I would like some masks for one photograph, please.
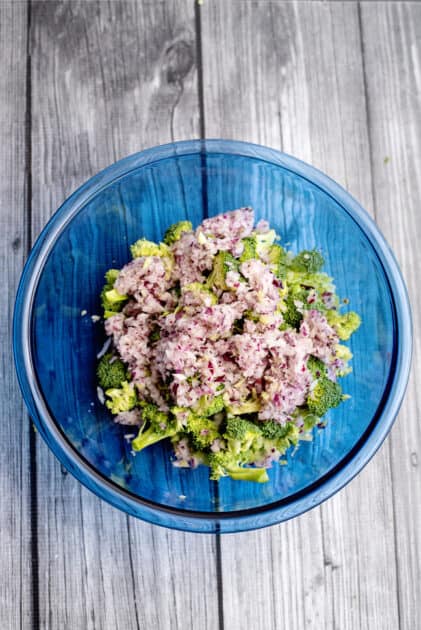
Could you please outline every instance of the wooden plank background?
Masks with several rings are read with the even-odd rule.
[[[347,188],[373,215],[396,253],[409,287],[415,325],[421,316],[417,278],[420,265],[421,131],[421,4],[416,2],[289,2],[281,0],[205,0],[201,6],[192,0],[1,1],[0,6],[0,170],[0,272],[8,290],[1,307],[0,440],[7,457],[0,458],[0,629],[29,628],[83,630],[202,628],[208,630],[241,628],[355,630],[419,630],[419,599],[421,591],[421,523],[420,336],[415,336],[413,369],[407,397],[392,434],[370,464],[346,489],[318,508],[290,522],[259,531],[220,537],[178,533],[133,520],[100,501],[69,476],[31,429],[11,367],[10,334],[14,294],[27,249],[63,199],[91,175],[118,158],[154,144],[198,136],[235,138],[263,143],[295,155],[317,166]]]

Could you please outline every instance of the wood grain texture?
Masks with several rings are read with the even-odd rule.
[[[391,436],[392,475],[395,512],[395,528],[401,629],[420,628],[421,558],[421,450],[420,400],[421,382],[421,342],[418,326],[421,316],[421,300],[418,281],[421,258],[419,243],[421,238],[420,205],[421,193],[421,175],[419,166],[421,159],[421,5],[417,3],[368,3],[361,3],[361,17],[367,88],[374,185],[378,222],[398,258],[407,283],[413,311],[414,331],[414,351],[412,373],[406,398],[398,420]]]
[[[1,235],[0,246],[0,282],[3,289],[3,298],[0,305],[0,337],[1,359],[0,400],[0,441],[2,452],[0,463],[0,626],[5,629],[29,627],[32,609],[31,584],[31,558],[29,434],[32,429],[21,398],[15,375],[11,345],[12,317],[15,293],[26,253],[27,240],[25,215],[26,207],[25,187],[27,182],[25,148],[27,17],[25,4],[10,2],[0,2],[0,57],[2,70],[0,76],[0,196],[1,203],[0,224]]]
[[[231,137],[271,145],[312,163],[343,185],[372,213],[374,206],[367,110],[358,8],[357,3],[285,2],[223,2],[211,0],[202,6],[202,25],[205,117],[206,136]],[[272,628],[393,629],[399,626],[390,443],[387,442],[376,457],[355,481],[327,503],[294,521],[265,531],[242,534],[233,546],[229,537],[222,539],[222,565],[225,625],[230,628],[240,628],[239,609],[250,626]],[[247,576],[258,574],[260,579],[251,583]]]
[[[158,2],[36,2],[32,4],[33,164],[33,238],[38,233],[49,216],[72,190],[97,171],[120,157],[149,146],[198,134],[196,63],[193,4],[174,0]],[[192,628],[200,617],[200,627],[212,630],[218,626],[217,591],[214,537],[203,537],[164,530],[129,518],[99,500],[63,471],[42,442],[37,447],[39,547],[40,625],[44,629],[127,630],[138,628]]]

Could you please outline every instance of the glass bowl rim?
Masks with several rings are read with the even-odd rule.
[[[13,324],[13,348],[17,375],[23,397],[38,430],[58,459],[79,481],[100,497],[113,505],[145,520],[184,530],[203,531],[202,524],[214,521],[216,530],[218,521],[236,521],[230,531],[253,529],[256,516],[265,516],[264,526],[294,517],[323,502],[352,480],[372,458],[386,437],[397,415],[404,396],[409,375],[412,352],[412,326],[410,306],[406,287],[394,255],[373,220],[354,198],[338,184],[316,168],[294,157],[274,149],[246,142],[219,139],[181,141],[153,147],[131,155],[109,166],[88,180],[66,199],[50,219],[35,242],[24,267],[16,296]],[[304,489],[285,498],[254,508],[221,512],[194,511],[171,507],[139,497],[104,476],[77,451],[49,411],[47,402],[38,383],[32,357],[30,340],[33,302],[44,264],[58,237],[81,209],[105,188],[138,169],[170,158],[199,154],[205,157],[207,153],[243,156],[279,166],[308,181],[333,199],[359,226],[379,259],[389,286],[396,328],[395,350],[389,375],[389,381],[375,414],[366,430],[355,445],[337,465]],[[188,527],[179,522],[190,518]]]

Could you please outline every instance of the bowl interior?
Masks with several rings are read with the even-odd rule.
[[[322,481],[324,476],[342,463],[358,445],[376,418],[386,396],[393,363],[395,330],[394,311],[387,277],[371,243],[345,208],[313,183],[285,168],[254,157],[217,153],[193,154],[164,159],[133,170],[95,195],[62,230],[43,268],[34,299],[31,326],[32,355],[39,385],[52,416],[69,442],[99,473],[134,495],[168,507],[207,512],[227,512],[255,508],[290,497]],[[158,241],[168,225],[182,219],[190,219],[196,226],[204,217],[246,205],[254,207],[257,218],[267,219],[291,250],[320,247],[326,259],[326,269],[335,279],[339,295],[350,299],[350,307],[361,314],[363,323],[352,339],[353,371],[342,383],[351,398],[329,414],[329,421],[325,430],[316,430],[312,442],[303,442],[295,453],[289,453],[287,466],[275,465],[270,472],[270,481],[263,485],[222,479],[219,484],[208,481],[208,469],[201,467],[193,471],[173,468],[168,447],[157,445],[134,457],[125,436],[132,433],[131,428],[114,425],[108,412],[97,400],[95,375],[96,355],[105,340],[102,323],[92,321],[91,315],[101,314],[99,297],[105,271],[111,267],[122,267],[129,259],[129,245],[141,236]]]

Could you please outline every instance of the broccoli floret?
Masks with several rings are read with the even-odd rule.
[[[215,293],[204,284],[197,282],[193,282],[182,287],[182,293],[190,292],[194,294],[201,303],[206,306],[210,306],[217,303],[218,299]]]
[[[305,433],[308,432],[315,426],[320,422],[320,417],[316,415],[309,410],[301,410],[300,415],[303,421],[303,430]]]
[[[121,360],[116,358],[111,352],[103,356],[100,360],[97,367],[97,375],[99,384],[103,390],[115,389],[121,387],[122,383],[128,379],[128,374],[125,366]]]
[[[109,269],[105,274],[105,278],[107,286],[108,285],[112,288],[120,272],[119,270],[115,269]]]
[[[338,343],[335,347],[335,353],[337,358],[343,361],[344,365],[341,369],[337,371],[338,376],[342,377],[347,375],[352,371],[351,367],[346,364],[352,359],[353,355],[349,348],[346,346]]]
[[[311,414],[320,417],[324,416],[330,408],[337,407],[342,400],[342,391],[341,387],[338,383],[331,381],[327,376],[322,376],[317,382],[307,398],[307,405]]]
[[[225,280],[228,271],[238,271],[240,262],[236,259],[228,252],[224,251],[220,251],[215,256],[213,260],[213,268],[206,281],[206,286],[209,288],[215,287],[224,291],[228,290]]]
[[[259,257],[264,258],[266,257],[270,249],[277,237],[276,232],[272,229],[265,233],[255,233],[254,235],[256,242],[256,250]]]
[[[114,415],[115,414],[133,409],[138,401],[134,387],[126,381],[123,381],[120,388],[110,388],[105,391],[106,396],[111,399],[106,401],[106,405]]]
[[[263,436],[267,439],[275,441],[276,440],[283,439],[287,436],[290,431],[290,425],[293,423],[288,423],[283,425],[279,423],[272,420],[261,421],[261,431]]]
[[[361,323],[361,319],[359,315],[352,311],[342,314],[335,310],[329,310],[327,313],[327,318],[328,322],[335,330],[341,340],[348,340],[353,333],[357,330]]]
[[[269,249],[268,256],[269,262],[272,270],[275,276],[281,279],[286,277],[287,270],[287,266],[288,258],[287,253],[284,248],[277,244],[273,244]]]
[[[119,274],[119,270],[111,269],[106,272],[105,277],[106,282],[103,288],[100,296],[105,318],[111,317],[121,310],[124,304],[127,300],[127,296],[120,294],[114,288],[114,284]]]
[[[208,396],[201,396],[198,403],[193,410],[200,416],[208,417],[220,412],[224,409],[225,404],[222,396],[217,396],[213,398],[209,398]]]
[[[240,263],[244,262],[248,260],[255,259],[257,258],[256,243],[256,237],[247,237],[242,239],[242,242],[244,246],[243,251],[239,259]]]
[[[315,250],[303,250],[298,254],[294,257],[290,264],[291,269],[295,271],[308,273],[312,274],[318,272],[323,267],[324,263],[323,257],[319,251]]]
[[[319,359],[313,356],[310,356],[307,361],[307,369],[311,372],[312,376],[316,379],[327,376],[327,368],[325,364]]]
[[[299,430],[297,426],[293,421],[282,425],[272,420],[270,420],[260,422],[261,430],[264,440],[261,451],[261,456],[263,456],[270,453],[274,446],[282,455],[291,445],[295,445],[298,443],[299,435]]]
[[[242,466],[238,461],[238,458],[230,451],[218,451],[220,452],[210,454],[208,460],[208,464],[211,470],[210,478],[213,480],[219,480],[221,477],[228,476],[235,480],[251,481],[261,483],[267,482],[269,479],[265,468],[254,468]]]
[[[261,442],[262,435],[259,427],[252,422],[238,416],[234,416],[227,419],[225,432],[223,437],[227,440],[228,446],[230,450],[238,455],[242,456],[242,461],[248,461],[252,447],[253,445],[256,449],[257,444]]]
[[[170,253],[166,244],[162,243],[158,244],[154,242],[142,238],[137,241],[130,246],[131,253],[133,258],[145,257],[150,256],[162,257],[169,256]]]
[[[254,413],[260,410],[261,406],[259,400],[248,400],[236,405],[229,405],[227,408],[228,413],[232,415],[237,415]]]
[[[208,418],[196,415],[197,414],[190,413],[187,420],[187,432],[191,434],[194,447],[198,449],[205,449],[211,446],[215,439],[222,437],[218,430],[217,426],[214,421]]]
[[[288,295],[285,301],[285,310],[282,311],[282,315],[284,323],[289,327],[294,328],[298,330],[300,326],[301,322],[303,318],[303,314],[299,311],[295,303],[296,298],[292,295]]]
[[[151,403],[144,403],[141,405],[142,411],[142,417],[145,422],[139,431],[138,435],[131,443],[132,447],[134,451],[140,451],[164,439],[173,437],[183,429],[182,424],[175,416],[167,414],[159,410],[157,406]]]
[[[168,228],[165,233],[163,241],[166,245],[170,245],[174,243],[179,240],[184,232],[188,232],[192,231],[192,223],[189,221],[179,221]]]

